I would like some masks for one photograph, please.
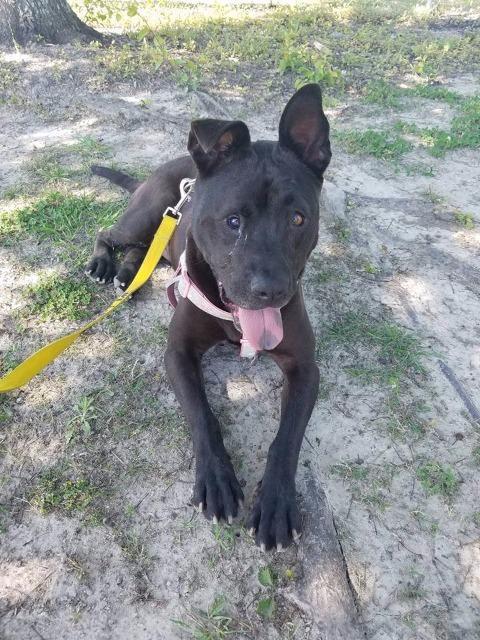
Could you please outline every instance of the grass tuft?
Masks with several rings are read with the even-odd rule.
[[[367,154],[377,158],[388,160],[396,160],[412,149],[414,145],[402,137],[390,132],[369,129],[364,131],[343,131],[337,132],[336,137],[347,152],[354,154]]]
[[[417,477],[428,495],[440,495],[447,498],[452,497],[457,491],[459,486],[459,482],[453,469],[447,465],[443,465],[436,461],[432,460],[424,463],[417,470]]]
[[[27,293],[31,302],[28,312],[42,320],[52,319],[69,320],[78,320],[84,318],[87,314],[87,309],[92,299],[91,285],[55,274],[41,280],[37,284],[27,287]]]
[[[64,194],[56,191],[46,193],[31,205],[16,211],[16,229],[34,235],[43,240],[50,239],[57,243],[66,241],[70,242],[80,233],[90,237],[99,226],[109,226],[116,220],[124,201],[101,202],[90,196],[84,195],[80,196]]]
[[[61,473],[54,469],[45,473],[41,478],[31,498],[31,502],[42,514],[48,514],[57,510],[67,515],[71,515],[77,512],[83,512],[88,510],[95,498],[99,493],[98,489],[93,486],[88,479],[83,478],[73,479],[65,479]]]

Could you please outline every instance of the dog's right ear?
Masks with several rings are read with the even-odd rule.
[[[192,121],[188,142],[188,149],[201,175],[206,175],[219,166],[231,160],[234,155],[250,146],[250,136],[248,128],[242,121],[230,121],[210,119]]]

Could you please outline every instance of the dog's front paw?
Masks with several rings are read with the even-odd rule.
[[[213,454],[197,460],[196,477],[192,502],[209,519],[215,523],[223,519],[230,524],[237,515],[239,507],[243,505],[243,493],[232,466],[228,453],[217,455]]]
[[[300,536],[301,526],[301,517],[296,502],[296,495],[295,482],[277,477],[271,477],[265,476],[259,486],[259,490],[247,523],[247,527],[251,535],[255,535],[256,543],[263,551],[275,548],[280,552],[293,541],[297,541]]]
[[[111,282],[115,276],[116,270],[115,261],[111,256],[107,255],[96,256],[94,255],[85,268],[85,273],[96,282],[103,284]]]

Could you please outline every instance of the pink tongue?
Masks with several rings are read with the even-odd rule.
[[[240,324],[242,329],[243,339],[247,340],[254,349],[259,350],[269,350],[274,348],[283,340],[283,326],[280,308],[267,308],[260,310],[250,310],[239,307],[237,311]]]

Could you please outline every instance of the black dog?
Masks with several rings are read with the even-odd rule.
[[[247,524],[262,549],[285,547],[300,534],[301,520],[296,503],[295,477],[301,443],[317,396],[319,375],[314,356],[314,337],[304,304],[300,280],[307,260],[318,239],[319,206],[318,199],[325,171],[331,158],[328,122],[322,110],[321,91],[317,85],[307,85],[290,99],[281,117],[278,142],[262,141],[251,143],[248,127],[241,121],[200,120],[192,122],[188,145],[189,155],[162,165],[147,181],[140,183],[124,174],[101,167],[92,169],[134,193],[127,210],[113,227],[98,234],[93,257],[86,272],[99,282],[114,281],[120,289],[129,285],[141,263],[166,207],[177,204],[181,178],[196,178],[192,199],[183,209],[183,218],[164,256],[175,268],[184,250],[189,278],[218,309],[228,312],[234,309],[243,313],[240,324],[212,316],[185,298],[180,298],[171,322],[165,360],[168,375],[191,429],[196,463],[193,503],[210,518],[233,520],[244,497],[222,439],[220,426],[209,405],[202,381],[201,356],[222,339],[239,344],[244,323],[261,314],[280,319],[280,342],[268,350],[285,375],[279,431],[269,450],[265,473]],[[125,250],[125,258],[116,272],[113,250],[119,246]],[[266,328],[260,339],[270,339]]]

